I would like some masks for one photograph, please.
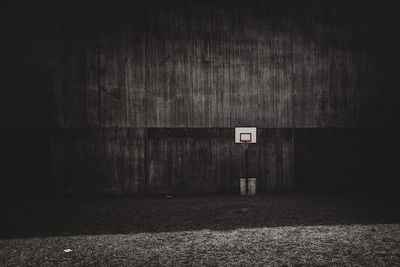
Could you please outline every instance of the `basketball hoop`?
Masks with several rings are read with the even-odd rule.
[[[248,148],[249,141],[242,141],[241,146],[242,144],[242,148],[247,150]]]
[[[257,135],[257,128],[255,127],[235,127],[235,143],[237,144],[241,144],[242,147],[245,151],[245,190],[245,195],[249,195],[249,188],[248,181],[249,177],[248,168],[248,145],[250,144],[254,144],[256,143]]]

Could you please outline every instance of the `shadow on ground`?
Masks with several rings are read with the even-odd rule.
[[[128,233],[151,232],[164,232],[206,229],[217,230],[230,230],[240,228],[275,227],[277,226],[369,224],[400,223],[400,211],[397,206],[399,198],[394,195],[359,195],[355,196],[331,194],[283,194],[279,195],[263,195],[252,197],[242,197],[229,195],[165,197],[140,198],[136,197],[68,197],[60,199],[34,200],[3,200],[0,206],[2,210],[2,218],[0,234],[0,238],[57,236]]]

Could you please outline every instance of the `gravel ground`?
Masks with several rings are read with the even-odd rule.
[[[400,266],[400,210],[397,205],[399,198],[393,195],[346,195],[284,194],[280,195],[262,195],[254,197],[224,196],[203,196],[135,198],[131,197],[74,197],[59,199],[27,200],[3,199],[0,203],[2,217],[0,231],[0,266],[52,265],[104,265],[176,265],[281,265]],[[69,248],[71,252],[63,252]]]
[[[176,266],[189,265],[195,266],[212,265],[239,265],[246,266],[259,264],[276,266],[287,265],[382,266],[400,266],[400,224],[372,225],[305,226],[271,227],[219,231],[206,229],[194,231],[105,235],[57,237],[20,239],[10,239],[0,240],[0,265],[5,266],[22,265],[20,266],[39,265],[113,266],[172,265]],[[68,248],[73,250],[68,253],[63,251]]]

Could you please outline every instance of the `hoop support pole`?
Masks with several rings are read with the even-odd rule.
[[[248,147],[246,143],[245,150],[245,164],[246,180],[245,179],[246,183],[246,196],[248,193]]]

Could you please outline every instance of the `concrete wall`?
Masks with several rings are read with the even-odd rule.
[[[285,1],[233,1],[227,2],[197,1],[62,1],[16,2],[3,4],[2,53],[6,91],[1,92],[6,112],[3,127],[32,141],[35,131],[44,130],[48,137],[43,144],[51,143],[43,162],[43,169],[34,174],[48,173],[51,186],[42,188],[44,192],[53,191],[133,193],[198,192],[232,192],[238,189],[238,178],[243,175],[243,152],[240,146],[233,144],[233,126],[252,125],[259,128],[258,144],[250,147],[251,176],[257,176],[260,192],[279,189],[361,187],[359,177],[367,175],[364,165],[374,161],[378,167],[398,161],[391,149],[383,149],[383,155],[378,157],[375,150],[357,149],[353,147],[377,147],[380,140],[397,132],[399,113],[396,97],[396,66],[398,38],[394,27],[396,2],[360,1]],[[6,169],[5,176],[16,177],[11,169]],[[396,147],[396,139],[392,138],[391,146]],[[377,183],[383,187],[391,182]]]

